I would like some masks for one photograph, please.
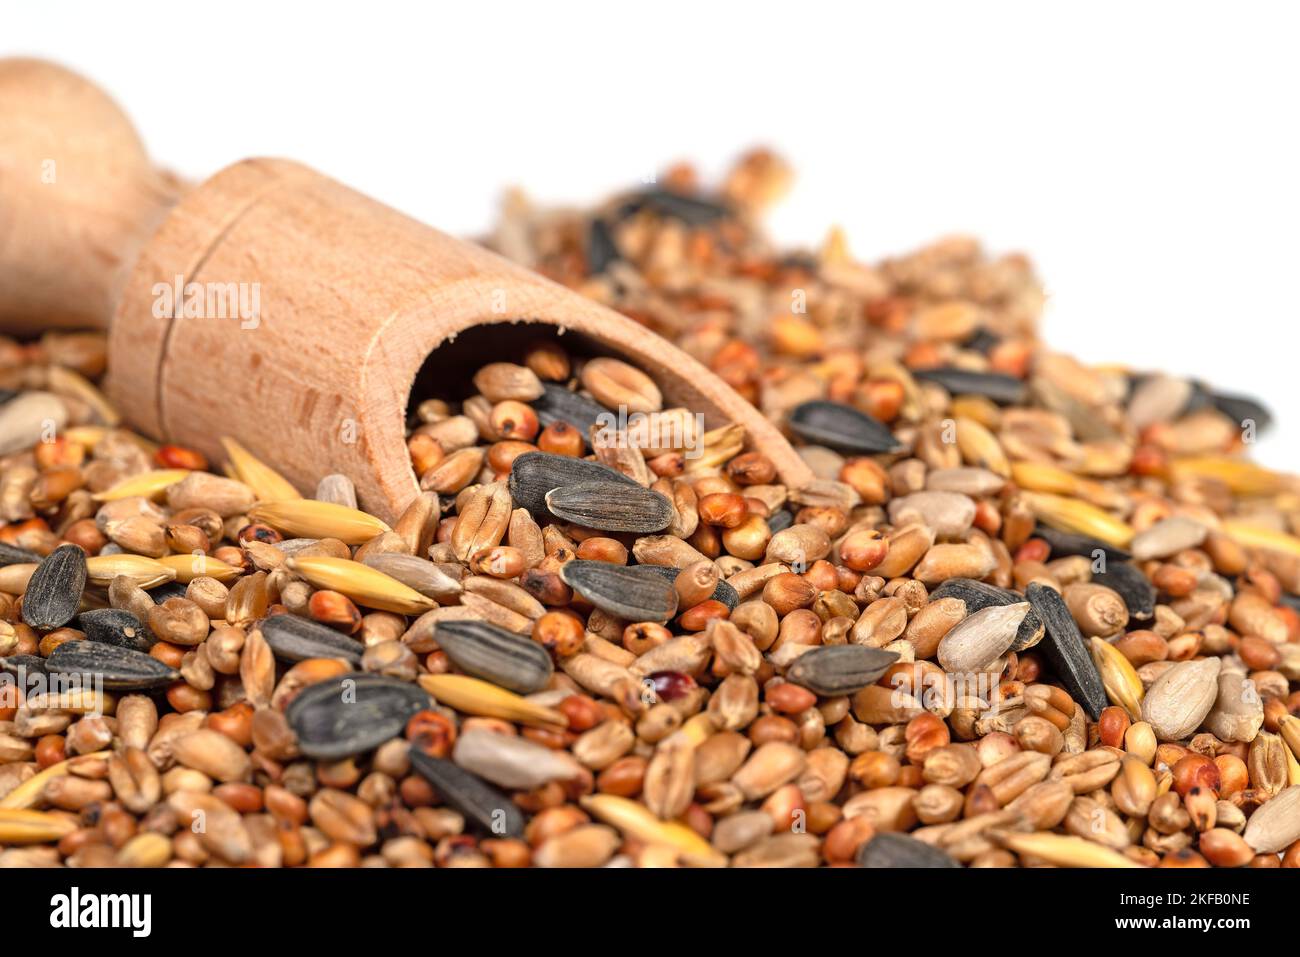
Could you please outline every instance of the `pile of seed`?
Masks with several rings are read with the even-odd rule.
[[[987,259],[973,243],[951,240],[876,267],[851,261],[838,234],[815,256],[772,250],[756,223],[787,176],[779,159],[760,151],[743,159],[716,194],[703,192],[687,167],[589,212],[535,210],[516,196],[492,242],[509,255],[649,325],[700,358],[787,431],[818,479],[789,489],[736,425],[705,431],[690,409],[667,408],[656,382],[627,363],[538,341],[475,370],[471,393],[417,403],[407,442],[422,492],[391,526],[360,509],[349,477],[329,474],[308,499],[230,438],[223,463],[130,434],[94,385],[105,361],[99,336],[52,334],[29,344],[0,344],[0,670],[0,854],[0,865],[525,866],[1300,866],[1300,502],[1295,481],[1252,465],[1243,453],[1268,416],[1259,404],[1177,376],[1087,366],[1049,351],[1036,337],[1041,291],[1022,258]]]

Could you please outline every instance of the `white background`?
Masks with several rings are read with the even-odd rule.
[[[502,188],[518,183],[539,200],[586,202],[685,157],[716,176],[742,148],[765,142],[790,157],[799,175],[795,190],[771,219],[776,237],[789,244],[817,245],[831,223],[845,225],[855,254],[877,259],[954,231],[980,235],[992,249],[1029,252],[1050,289],[1047,340],[1084,358],[1187,373],[1261,396],[1281,419],[1258,456],[1275,467],[1300,469],[1300,399],[1294,390],[1300,185],[1298,8],[1278,3],[946,3],[682,2],[356,3],[8,3],[0,8],[0,53],[52,57],[104,84],[129,111],[158,160],[195,179],[249,154],[298,158],[449,232],[474,235],[490,226]]]

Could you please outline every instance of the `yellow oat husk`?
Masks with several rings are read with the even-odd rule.
[[[437,602],[379,571],[361,563],[346,559],[318,556],[296,556],[286,560],[285,566],[315,587],[339,592],[366,607],[403,614],[419,614],[437,607]]]
[[[974,419],[959,416],[955,420],[955,437],[958,449],[965,464],[985,468],[1005,478],[1011,478],[1011,467],[1004,450],[995,436],[983,425]]]
[[[106,426],[81,425],[66,428],[62,434],[63,438],[72,443],[80,445],[91,451],[110,431]]]
[[[1012,479],[1020,488],[1031,492],[1052,493],[1063,496],[1080,498],[1101,508],[1119,508],[1126,504],[1126,498],[1123,494],[1109,488],[1101,483],[1079,476],[1067,470],[1048,463],[1023,461],[1012,464]]]
[[[42,811],[5,809],[0,809],[0,846],[45,843],[57,841],[78,828],[75,820]]]
[[[210,577],[222,582],[228,582],[240,577],[241,569],[207,555],[201,554],[175,554],[158,559],[159,563],[172,570],[176,581],[187,584],[197,577]]]
[[[1143,866],[1120,853],[1095,842],[1080,837],[1043,833],[1006,833],[999,835],[1000,842],[1017,854],[1036,857],[1061,867],[1098,868],[1139,868]]]
[[[96,758],[106,758],[113,752],[107,751],[100,751],[61,761],[44,769],[25,781],[0,800],[0,809],[11,809],[18,810],[30,808],[40,801],[47,783],[51,779],[69,773],[69,767],[72,760],[85,761]]]
[[[1287,483],[1282,476],[1255,463],[1245,460],[1216,456],[1182,458],[1171,461],[1168,467],[1170,479],[1194,477],[1215,479],[1225,484],[1236,495],[1249,496],[1274,494],[1285,488]]]
[[[1142,682],[1130,661],[1114,646],[1098,637],[1091,637],[1089,646],[1091,655],[1101,678],[1108,697],[1112,703],[1124,709],[1135,722],[1141,720],[1141,702],[1145,693]]]
[[[87,404],[105,426],[116,427],[121,421],[121,415],[96,386],[78,373],[65,367],[55,365],[49,367],[47,375],[47,385],[52,392],[73,397]]]
[[[260,502],[271,502],[300,500],[302,496],[292,484],[275,470],[254,456],[245,448],[232,438],[224,437],[220,440],[238,480],[249,486],[254,492]]]
[[[120,575],[127,577],[140,587],[147,589],[177,579],[177,573],[175,569],[160,561],[143,556],[130,554],[90,556],[86,561],[89,581],[95,585],[109,586],[114,578]],[[188,562],[191,556],[183,556]]]
[[[1288,769],[1288,784],[1293,785],[1300,784],[1300,718],[1287,714],[1278,719],[1278,731],[1285,745]]]
[[[435,675],[421,675],[417,681],[423,689],[433,695],[438,702],[469,714],[487,717],[495,717],[536,727],[553,728],[567,726],[567,720],[561,712],[539,705],[496,685],[469,676],[445,674]]]
[[[142,473],[128,478],[108,489],[92,496],[95,501],[106,502],[131,497],[156,498],[169,487],[185,479],[192,471],[185,469],[161,469]]]
[[[639,841],[649,844],[662,845],[672,848],[688,862],[701,866],[725,866],[726,858],[694,830],[680,822],[660,820],[645,806],[635,801],[609,794],[593,794],[580,799],[581,805],[597,818]]]
[[[1220,530],[1245,547],[1275,551],[1300,556],[1300,538],[1263,526],[1235,519],[1227,519],[1222,524]]]
[[[249,511],[250,519],[270,526],[281,532],[295,537],[314,538],[336,538],[349,545],[362,544],[392,529],[381,520],[359,510],[336,504],[298,498],[272,502],[260,502]]]
[[[1131,541],[1135,533],[1129,525],[1094,505],[1080,499],[1047,493],[1028,491],[1022,493],[1022,500],[1040,521],[1058,530],[1088,536],[1118,548],[1125,548]]]

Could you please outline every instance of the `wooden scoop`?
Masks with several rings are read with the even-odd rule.
[[[391,519],[419,492],[403,437],[416,374],[425,382],[451,381],[487,358],[509,358],[521,340],[559,334],[573,351],[617,355],[645,370],[661,387],[666,403],[703,412],[708,428],[735,421],[745,428],[752,446],[771,457],[783,482],[798,487],[813,476],[773,425],[698,362],[638,324],[477,246],[449,237],[298,163],[267,158],[238,161],[191,190],[153,167],[129,121],[105,93],[75,74],[40,60],[2,60],[0,72],[0,331],[29,334],[53,327],[109,329],[108,395],[130,424],[151,437],[192,446],[219,460],[219,436],[232,435],[306,492],[330,471],[353,478],[364,508]]]

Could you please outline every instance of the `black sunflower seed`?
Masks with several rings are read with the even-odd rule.
[[[434,628],[434,639],[440,648],[461,671],[521,694],[529,694],[544,689],[553,675],[553,665],[549,654],[539,643],[484,621],[461,620],[439,622]]]
[[[958,598],[965,603],[968,615],[992,606],[1002,606],[1021,602],[1025,599],[1015,592],[976,580],[964,578],[947,579],[928,596],[930,601],[946,598]],[[1044,624],[1032,608],[1021,621],[1009,651],[1020,651],[1035,646],[1044,636]]]
[[[416,685],[383,676],[370,674],[347,674],[311,686],[299,694],[287,708],[286,718],[298,737],[299,747],[304,756],[318,760],[335,760],[370,751],[400,734],[411,716],[430,705],[430,697]]]
[[[573,560],[562,565],[560,573],[563,581],[598,608],[616,617],[631,621],[668,621],[677,611],[677,594],[675,588],[661,574],[647,571],[645,566],[621,566],[599,561]]]
[[[794,515],[787,509],[778,509],[771,514],[768,519],[768,525],[772,535],[789,527],[794,523]]]
[[[64,626],[76,615],[87,580],[87,568],[85,552],[79,546],[68,544],[57,548],[41,561],[29,580],[23,599],[22,616],[24,622],[35,629],[54,629]]]
[[[739,596],[734,587],[724,580],[720,580],[709,600],[718,601],[725,605],[729,610],[733,611],[739,602]],[[657,574],[673,585],[682,569],[671,566],[638,565],[633,567]]]
[[[1003,340],[999,337],[983,327],[975,331],[963,345],[967,349],[987,355]]]
[[[913,370],[913,377],[940,385],[952,395],[980,395],[1000,405],[1016,405],[1024,403],[1027,392],[1024,382],[1012,376],[998,373],[977,372],[952,367]]]
[[[277,614],[267,618],[260,625],[261,634],[276,657],[282,660],[295,662],[315,658],[340,658],[355,666],[359,666],[365,649],[361,643],[323,624],[291,614]]]
[[[509,481],[509,489],[515,506],[525,508],[536,518],[549,517],[545,496],[554,489],[583,482],[612,482],[641,489],[639,484],[616,470],[592,461],[538,451],[524,453],[513,461]]]
[[[76,674],[89,676],[102,683],[104,688],[111,690],[145,690],[164,686],[180,679],[180,673],[148,654],[131,648],[90,640],[71,640],[58,645],[46,659],[46,670],[52,674]]]
[[[1051,549],[1051,557],[1078,555],[1094,558],[1098,552],[1104,553],[1108,561],[1128,561],[1133,557],[1129,552],[1088,536],[1056,530],[1039,522],[1035,529],[1034,536],[1047,542]]]
[[[430,783],[445,803],[462,814],[480,829],[497,837],[522,837],[525,822],[522,812],[507,795],[492,785],[448,760],[438,758],[414,748],[410,751],[411,766]]]
[[[1105,572],[1093,573],[1092,582],[1112,589],[1123,599],[1131,618],[1141,622],[1153,618],[1156,601],[1156,589],[1146,577],[1135,565],[1125,562],[1107,562]]]
[[[76,627],[85,633],[87,640],[102,642],[143,652],[148,651],[156,641],[149,628],[135,615],[123,609],[104,608],[85,611],[76,617]]]
[[[547,426],[561,420],[572,426],[586,439],[592,428],[610,420],[606,417],[614,416],[613,412],[593,400],[554,383],[543,383],[543,395],[530,403],[542,425]]]
[[[1253,397],[1215,392],[1211,392],[1209,398],[1214,407],[1230,419],[1239,427],[1244,427],[1245,422],[1253,422],[1258,433],[1270,427],[1273,421],[1273,416],[1270,410]]]
[[[155,604],[161,604],[172,598],[185,598],[187,594],[187,584],[177,581],[164,583],[149,590],[148,594]]]
[[[673,504],[664,496],[638,484],[630,485],[621,482],[595,481],[562,486],[551,490],[545,497],[546,507],[554,516],[587,528],[603,531],[646,534],[661,531],[670,524],[674,516]]]
[[[730,216],[730,209],[723,204],[665,189],[653,188],[641,192],[631,197],[619,207],[617,214],[620,220],[643,210],[648,210],[662,216],[677,219],[688,225],[699,226],[708,225]]]
[[[867,414],[845,404],[823,400],[812,400],[798,406],[790,412],[788,419],[789,428],[802,439],[843,452],[866,454],[885,453],[897,451],[903,448],[887,427]]]
[[[862,645],[846,644],[819,646],[800,655],[786,672],[787,680],[824,696],[836,696],[854,694],[878,680],[900,657],[897,653]]]
[[[1055,590],[1037,583],[1030,583],[1026,589],[1026,596],[1032,608],[1045,624],[1046,636],[1039,646],[1072,698],[1083,707],[1093,719],[1097,720],[1108,702],[1104,686],[1078,627],[1064,600]]]
[[[966,604],[968,614],[993,606],[999,606],[1017,603],[1024,600],[1012,591],[979,581],[967,578],[953,578],[945,581],[930,593],[929,600],[933,601],[945,598],[958,598]]]
[[[36,655],[18,654],[0,657],[0,671],[15,675],[24,672],[30,675],[47,675],[46,659]]]
[[[586,255],[589,275],[597,275],[603,273],[611,263],[621,258],[614,236],[608,224],[600,218],[596,218],[591,221],[588,231]]]
[[[944,851],[913,837],[901,833],[885,832],[877,834],[859,848],[856,857],[858,866],[866,868],[959,868],[959,863]]]
[[[0,542],[0,567],[16,564],[39,564],[42,560],[42,556],[34,552]]]

